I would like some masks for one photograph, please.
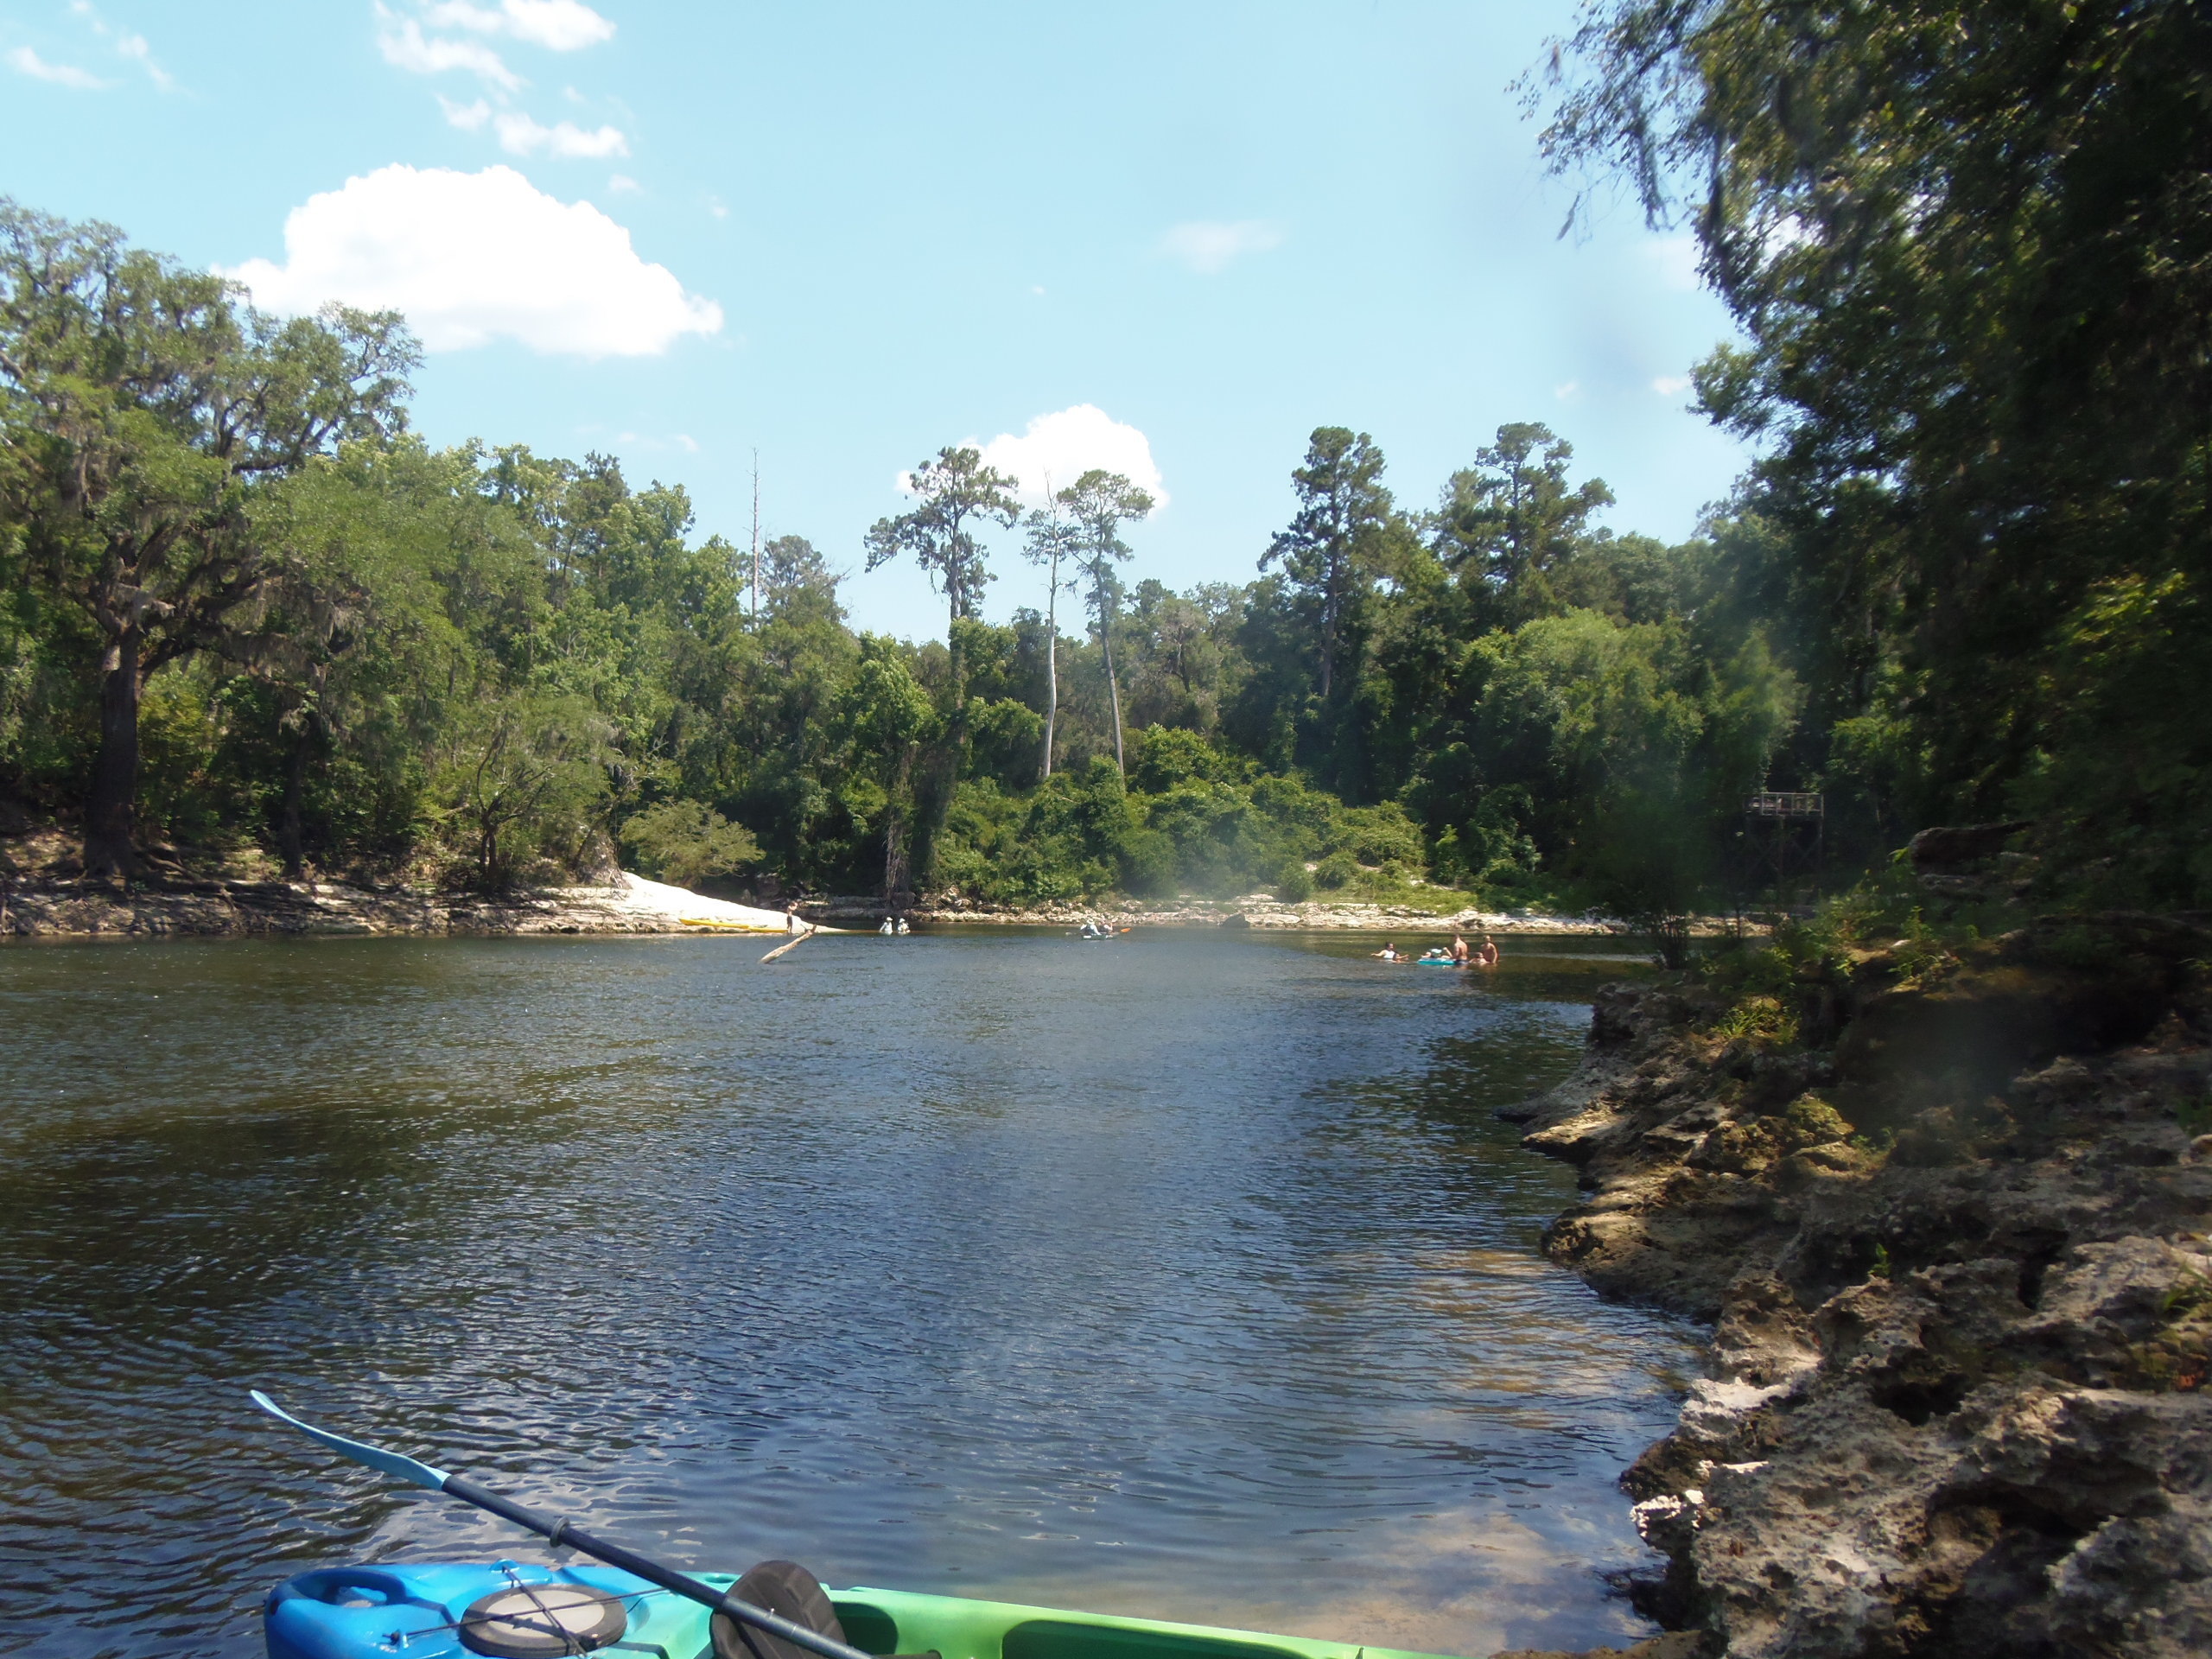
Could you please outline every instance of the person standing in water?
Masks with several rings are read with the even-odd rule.
[[[1465,938],[1455,933],[1451,944],[1451,957],[1455,965],[1464,968],[1471,964],[1471,951],[1469,944]]]
[[[1477,960],[1479,965],[1484,968],[1496,968],[1499,961],[1499,950],[1491,937],[1486,934],[1484,938],[1480,952]]]

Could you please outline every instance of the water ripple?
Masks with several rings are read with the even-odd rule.
[[[1592,1573],[1635,1551],[1613,1475],[1667,1418],[1685,1332],[1605,1303],[1533,1253],[1534,1231],[1570,1194],[1566,1172],[1522,1155],[1489,1108],[1547,1084],[1573,1062],[1592,986],[1622,965],[1517,953],[1495,977],[1383,969],[1355,941],[1136,937],[1109,949],[982,932],[906,940],[825,939],[780,972],[728,941],[165,943],[0,954],[0,1473],[13,1497],[0,1522],[0,1644],[41,1658],[254,1653],[258,1596],[287,1571],[364,1555],[528,1554],[499,1522],[324,1459],[240,1408],[252,1383],[329,1422],[468,1471],[689,1564],[730,1568],[788,1554],[841,1580],[938,1588],[1452,1651],[1592,1644],[1637,1630]]]

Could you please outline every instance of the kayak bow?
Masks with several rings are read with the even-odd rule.
[[[348,1459],[415,1484],[445,1492],[544,1537],[551,1546],[572,1548],[637,1579],[828,1659],[869,1659],[859,1650],[782,1617],[736,1599],[727,1586],[715,1587],[572,1526],[567,1520],[546,1516],[465,1478],[442,1471],[402,1454],[370,1446],[310,1425],[283,1410],[265,1394],[257,1389],[249,1391],[256,1406]],[[569,1643],[566,1637],[557,1652],[565,1652]]]

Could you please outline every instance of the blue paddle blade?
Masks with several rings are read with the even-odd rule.
[[[304,1422],[282,1409],[264,1391],[250,1389],[250,1398],[263,1410],[350,1459],[410,1483],[434,1490],[442,1490],[448,1477],[445,1473],[402,1454],[365,1445]]]

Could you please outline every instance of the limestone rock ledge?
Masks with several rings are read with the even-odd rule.
[[[1696,988],[1612,987],[1598,998],[1587,1057],[1575,1077],[1508,1116],[1529,1125],[1524,1144],[1576,1165],[1586,1198],[1547,1230],[1545,1249],[1605,1292],[1713,1320],[1708,1376],[1691,1386],[1675,1433],[1646,1451],[1624,1478],[1640,1530],[1668,1565],[1637,1592],[1648,1611],[1738,1659],[2108,1656],[2171,1659],[2212,1651],[2212,932],[2165,918],[2111,917],[2028,927],[1912,981],[1883,952],[1806,975],[1790,994],[1803,1043],[1769,1044],[1700,1034],[1723,1011]]]
[[[623,874],[607,884],[521,890],[502,894],[476,894],[406,887],[375,888],[325,882],[219,880],[172,880],[123,893],[99,884],[50,880],[0,893],[0,938],[233,936],[675,934],[688,931],[682,917],[695,913],[717,917],[726,912],[773,923],[779,918]]]

